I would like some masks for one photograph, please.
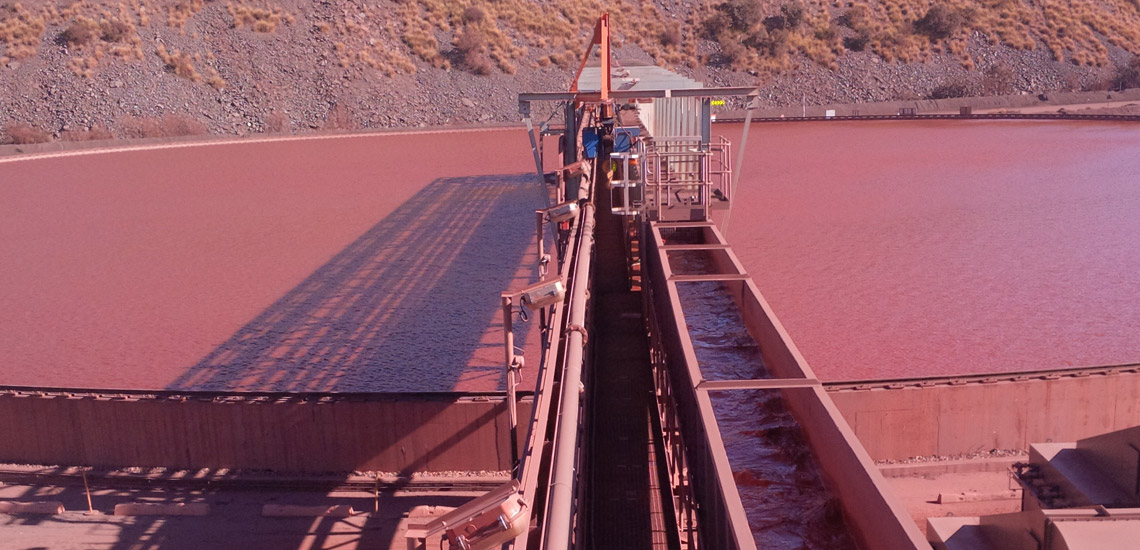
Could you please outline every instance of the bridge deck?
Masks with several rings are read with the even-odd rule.
[[[640,294],[630,290],[621,218],[609,213],[609,193],[601,192],[599,196],[596,257],[594,333],[596,340],[590,381],[589,464],[585,513],[587,548],[600,550],[609,548],[668,549],[678,546],[670,499],[662,496],[662,486],[667,484],[660,439],[660,427],[656,425],[651,367]]]

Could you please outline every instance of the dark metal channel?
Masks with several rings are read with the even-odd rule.
[[[587,466],[584,519],[584,549],[677,549],[679,545],[672,500],[661,491],[669,484],[655,406],[651,365],[640,291],[631,291],[627,269],[625,237],[621,218],[610,213],[610,193],[597,193],[596,273],[594,283],[596,310],[590,338],[595,347],[587,389],[589,396]]]

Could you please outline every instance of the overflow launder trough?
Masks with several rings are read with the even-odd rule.
[[[674,415],[685,436],[692,488],[699,506],[700,532],[710,548],[757,548],[760,537],[770,544],[783,535],[766,536],[764,510],[750,509],[743,496],[754,488],[788,481],[779,479],[760,479],[745,465],[755,446],[734,441],[742,432],[755,431],[771,445],[771,454],[791,453],[791,461],[804,463],[790,474],[792,481],[808,479],[816,465],[823,485],[814,486],[824,510],[808,510],[824,519],[823,530],[818,524],[807,530],[814,539],[804,542],[828,548],[843,543],[843,528],[859,548],[926,548],[926,542],[818,381],[713,223],[680,223],[652,223],[645,247],[649,291],[646,296],[656,351],[659,386],[664,382],[676,403]],[[714,283],[734,304],[748,336],[728,334],[745,364],[714,372],[708,353],[699,352],[693,340],[710,334],[709,327],[689,326],[685,306],[701,307],[692,300],[683,300],[683,285]],[[768,411],[768,415],[733,410],[750,403]],[[795,449],[799,432],[810,456]],[[785,407],[796,427],[779,414]],[[756,373],[757,378],[744,378],[739,375]]]

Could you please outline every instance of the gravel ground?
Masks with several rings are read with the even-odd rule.
[[[932,455],[911,457],[904,460],[898,460],[890,459],[875,461],[879,465],[912,464],[933,463],[951,461],[984,459],[1018,457],[1028,457],[1027,451],[1020,449],[990,449],[992,450],[945,456]]]

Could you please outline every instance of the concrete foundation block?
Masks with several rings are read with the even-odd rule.
[[[54,515],[62,513],[66,510],[61,502],[55,501],[29,502],[22,502],[6,501],[0,503],[0,513],[15,515]]]

